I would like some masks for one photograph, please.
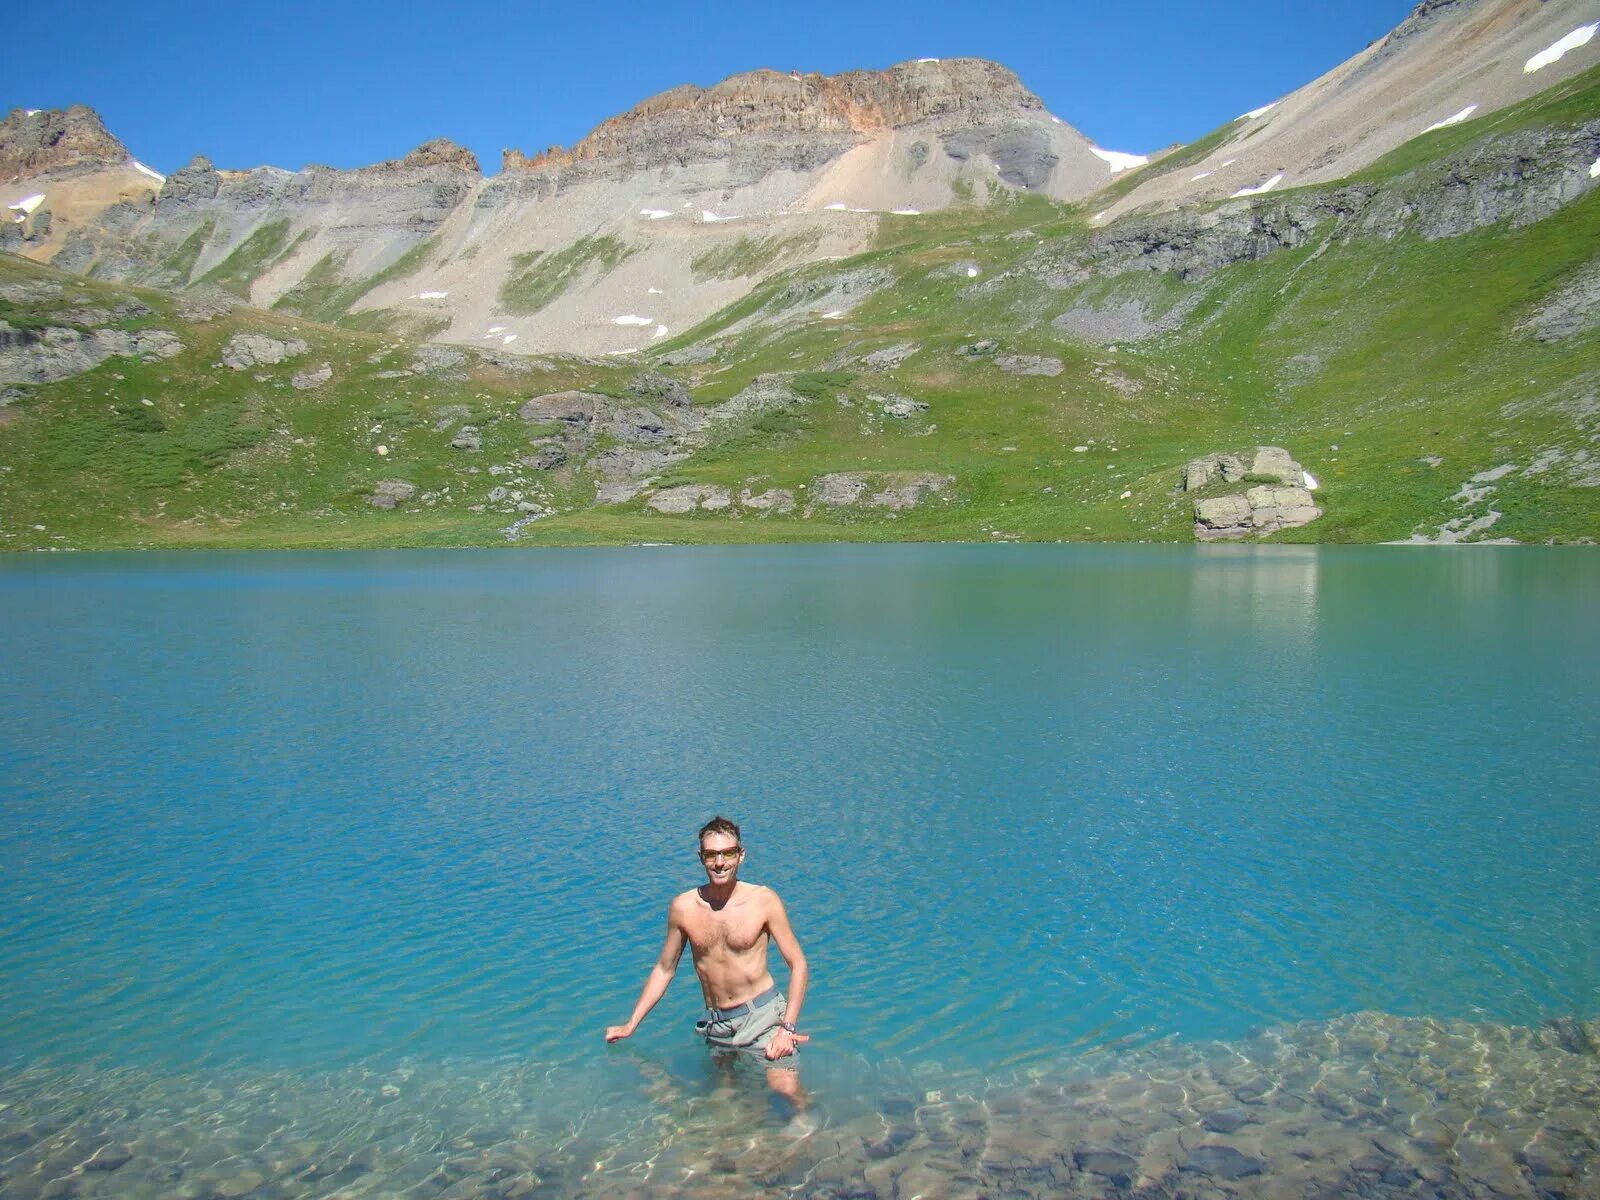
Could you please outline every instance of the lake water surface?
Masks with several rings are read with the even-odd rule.
[[[1600,555],[1581,549],[902,546],[35,557],[0,559],[0,907],[0,1194],[13,1195],[506,1196],[588,1194],[1281,1194],[1600,1195]],[[713,1063],[692,1038],[699,993],[689,965],[635,1038],[608,1050],[600,1031],[627,1015],[663,935],[666,899],[699,880],[693,830],[718,811],[744,824],[747,878],[779,889],[812,964],[802,1113],[768,1092],[761,1071]]]

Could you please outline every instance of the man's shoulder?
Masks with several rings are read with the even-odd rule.
[[[669,905],[669,912],[676,913],[689,910],[696,906],[699,896],[699,888],[690,888],[674,896]]]

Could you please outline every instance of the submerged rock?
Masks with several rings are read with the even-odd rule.
[[[1215,1178],[1233,1180],[1263,1173],[1266,1165],[1263,1160],[1246,1155],[1233,1147],[1218,1145],[1203,1145],[1195,1149],[1183,1165],[1182,1170],[1201,1173]]]

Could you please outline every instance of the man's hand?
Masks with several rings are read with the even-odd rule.
[[[629,1037],[635,1031],[628,1024],[609,1026],[605,1032],[605,1039],[607,1043],[612,1043]]]
[[[769,1060],[774,1060],[794,1054],[799,1045],[810,1040],[810,1035],[795,1033],[791,1034],[787,1029],[779,1028],[769,1042],[765,1055]]]

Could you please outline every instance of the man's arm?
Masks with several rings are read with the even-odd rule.
[[[630,1018],[625,1024],[607,1027],[604,1038],[609,1043],[631,1036],[645,1017],[666,992],[674,976],[686,941],[683,929],[678,919],[675,902],[669,910],[667,937],[659,956],[646,981]]]
[[[797,1025],[804,1002],[809,978],[807,961],[789,922],[784,905],[776,892],[768,889],[766,894],[767,914],[767,929],[790,970],[790,976],[786,1010],[786,1024]],[[779,1029],[770,1041],[766,1054],[769,1059],[777,1059],[792,1054],[798,1045],[809,1040],[809,1035]]]

